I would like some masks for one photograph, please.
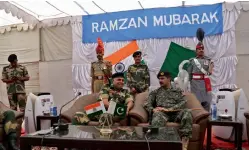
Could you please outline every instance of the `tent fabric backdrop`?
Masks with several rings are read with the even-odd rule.
[[[2,79],[2,71],[3,67],[8,65],[9,64],[8,60],[8,56],[13,53],[17,55],[18,59],[18,62],[22,65],[26,66],[30,76],[30,80],[25,83],[26,85],[26,89],[27,93],[32,92],[39,92],[39,86],[40,88],[39,81],[39,69],[40,51],[39,47],[40,43],[39,38],[39,30],[37,29],[32,30],[28,30],[25,32],[20,32],[16,29],[12,29],[12,32],[7,32],[4,34],[0,34],[0,72],[1,70],[0,76]],[[1,101],[8,106],[9,106],[8,98],[7,97],[6,84],[1,81],[0,82],[0,101]]]
[[[205,54],[213,59],[215,64],[214,69],[213,75],[211,76],[211,80],[213,88],[213,92],[217,91],[217,89],[226,87],[227,88],[232,88],[236,87],[235,83],[236,73],[235,69],[237,62],[236,52],[235,29],[235,24],[239,16],[240,11],[236,9],[229,10],[225,9],[223,12],[223,27],[224,33],[221,35],[217,35],[205,37],[204,41],[205,49]],[[72,25],[73,47],[72,73],[73,71],[73,89],[76,91],[80,91],[86,94],[90,92],[91,86],[90,67],[90,63],[97,60],[95,50],[97,44],[82,44],[82,23],[76,23]],[[194,50],[196,45],[198,41],[195,37],[191,38],[185,37],[187,38],[178,38],[156,39],[151,39],[139,40],[137,41],[140,51],[142,51],[144,60],[148,65],[150,71],[151,81],[151,88],[159,86],[156,76],[159,71],[166,56],[170,42],[174,42],[184,47],[187,47]],[[129,41],[125,42],[112,42],[104,43],[105,49],[105,57],[113,53],[118,50],[122,47],[129,43]],[[134,62],[131,56],[123,61],[122,62],[127,66]]]
[[[41,38],[41,60],[44,61],[48,61],[70,59],[72,58],[72,41],[68,39],[72,39],[72,32],[71,25],[62,25],[64,26],[60,26],[45,28],[41,28]]]
[[[50,92],[53,96],[56,107],[57,105],[57,110],[60,110],[61,106],[70,100],[74,97],[74,93],[72,90],[72,74],[71,70],[72,64],[72,60],[70,59],[66,59],[68,60],[58,60],[54,61],[40,62],[39,65],[39,70],[40,88],[40,92]],[[75,102],[74,100],[73,102],[69,104],[63,108],[62,112],[66,110],[71,106],[71,104]]]
[[[39,30],[37,29],[33,30],[29,30],[26,32],[19,32],[12,29],[12,32],[7,32],[4,34],[0,34],[0,64],[9,64],[8,60],[8,56],[11,54],[15,53],[18,57],[18,61],[19,63],[38,62],[40,59],[40,52],[39,45],[40,47],[39,34]]]

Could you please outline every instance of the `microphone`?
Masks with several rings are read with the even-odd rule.
[[[61,112],[64,107],[68,104],[74,100],[79,96],[81,95],[81,92],[78,92],[76,96],[71,100],[64,104],[60,109],[58,123],[57,123],[52,126],[57,127],[55,128],[61,131],[69,130],[68,129],[68,124],[62,123],[61,120]]]

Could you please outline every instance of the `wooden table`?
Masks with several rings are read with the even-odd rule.
[[[41,146],[56,147],[60,150],[64,150],[64,148],[73,148],[93,150],[118,150],[116,149],[123,150],[148,150],[148,145],[151,150],[158,150],[164,148],[175,150],[182,150],[182,145],[181,140],[176,129],[172,127],[164,127],[160,129],[158,134],[147,134],[147,141],[142,127],[113,127],[113,133],[110,138],[106,138],[100,137],[99,131],[97,127],[91,126],[75,126],[69,125],[69,130],[64,132],[55,132],[50,135],[46,136],[42,136],[34,134],[25,135],[20,137],[20,150],[31,150],[31,145],[36,146]]]
[[[229,121],[221,120],[210,120],[208,121],[207,130],[207,141],[206,150],[211,150],[211,143],[212,145],[211,140],[212,130],[212,126],[230,126],[234,127],[235,131],[235,145],[237,149],[238,150],[242,150],[242,138],[243,130],[243,126],[242,122],[238,121],[231,121],[227,120]]]
[[[48,115],[46,116],[37,116],[36,121],[37,119],[37,130],[36,128],[37,131],[41,130],[41,120],[50,120],[51,122],[51,126],[52,128],[53,124],[58,122],[59,116],[52,116]]]

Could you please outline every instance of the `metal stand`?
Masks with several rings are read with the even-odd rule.
[[[102,115],[100,119],[100,120],[104,120],[101,125],[100,134],[101,137],[106,138],[110,138],[112,131],[111,127],[113,123],[112,118],[108,117],[111,115],[107,113],[106,113]],[[107,127],[106,125],[107,123]]]

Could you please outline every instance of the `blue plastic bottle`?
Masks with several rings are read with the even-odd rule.
[[[217,118],[217,108],[216,103],[213,103],[212,106],[212,120],[216,120]]]
[[[51,105],[50,110],[50,115],[53,116],[53,107]]]

